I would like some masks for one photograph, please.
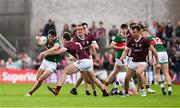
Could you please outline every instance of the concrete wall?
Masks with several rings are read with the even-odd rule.
[[[134,20],[143,20],[141,21],[147,20],[147,18],[148,14],[152,14],[154,19],[161,20],[166,20],[167,16],[167,5],[166,5],[168,0],[115,0],[32,0],[31,19],[31,34],[34,35],[37,33],[40,28],[42,28],[49,18],[53,19],[55,21],[57,28],[58,33],[60,34],[64,23],[78,23],[82,21],[85,21],[91,24],[92,21],[104,21],[106,28],[110,28],[112,24],[120,25],[122,23],[129,22],[127,21]]]
[[[0,0],[0,32],[13,46],[17,48],[18,51],[21,51],[27,49],[27,51],[30,45],[29,36],[30,27],[29,29],[29,0]],[[3,57],[8,55],[5,53],[4,52],[0,46],[0,56]],[[4,56],[1,56],[2,55]]]

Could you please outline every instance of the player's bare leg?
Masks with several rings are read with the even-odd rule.
[[[132,76],[133,76],[133,72],[135,72],[133,69],[129,68],[128,68],[125,79],[124,88],[125,92],[125,96],[129,96],[129,82]]]
[[[155,90],[151,89],[149,85],[149,82],[146,75],[144,75],[144,83],[146,87],[146,92],[149,94],[154,94],[155,92]]]
[[[160,75],[160,69],[162,68],[155,68],[156,80],[160,86],[160,87],[162,91],[162,95],[166,95],[167,94],[166,91],[164,84],[162,82]]]
[[[39,77],[35,84],[34,84],[32,88],[26,95],[26,96],[30,96],[40,87],[42,83],[51,73],[49,70],[45,70],[43,74],[40,76]]]
[[[96,84],[101,90],[103,94],[103,96],[109,96],[109,95],[105,89],[104,90],[103,85],[100,80],[96,78],[94,72],[88,72],[89,78],[92,82],[92,85],[94,81]]]
[[[141,64],[137,67],[136,73],[139,79],[140,89],[141,87],[140,93],[141,91],[141,96],[146,96],[146,93],[144,89],[144,71],[146,67],[147,66],[145,66]]]
[[[114,71],[112,71],[106,80],[104,86],[103,84],[104,87],[103,88],[107,90],[109,83],[117,74],[117,73],[121,71],[121,66],[117,65],[116,63],[113,70]]]
[[[70,64],[64,68],[64,70],[62,72],[60,79],[57,84],[56,88],[52,88],[48,86],[48,88],[54,95],[58,95],[59,91],[61,90],[62,86],[64,83],[67,76],[68,75],[75,73],[77,73],[79,71],[77,67],[72,63]]]
[[[165,77],[165,79],[168,85],[168,95],[171,95],[172,91],[172,86],[171,88],[172,85],[171,78],[169,74],[169,67],[168,63],[164,63],[166,64],[162,64],[162,70]]]
[[[36,75],[36,76],[37,81],[42,74],[43,74],[44,70],[43,70],[40,68],[39,68]]]
[[[70,91],[71,94],[76,95],[77,95],[77,89],[80,85],[82,83],[83,79],[82,74],[84,73],[81,73],[81,75],[79,79],[77,81],[73,87]]]

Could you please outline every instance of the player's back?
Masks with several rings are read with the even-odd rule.
[[[66,43],[65,42],[64,47],[67,48],[67,52],[68,52],[77,59],[84,59],[89,58],[89,54],[84,50],[79,42],[78,42],[71,41]]]

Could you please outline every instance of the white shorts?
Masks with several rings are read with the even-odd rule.
[[[57,68],[57,63],[56,62],[52,62],[45,59],[44,58],[39,68],[43,70],[47,70],[46,69],[50,71],[51,72],[57,72],[55,71]]]
[[[117,61],[114,63],[120,66],[123,66],[127,64],[126,58],[124,61],[123,59],[123,63],[120,59],[114,59]]]
[[[125,78],[126,76],[126,72],[119,72],[116,77],[116,81],[120,84],[119,85],[123,87],[124,85]],[[129,83],[129,90],[134,89],[136,89],[136,87],[134,83],[134,82],[132,77]]]
[[[147,65],[147,63],[145,62],[135,62],[131,61],[128,65],[128,68],[130,68],[136,71],[139,64],[140,65],[144,65],[146,69]]]
[[[99,77],[97,78],[101,80],[106,80],[106,79],[108,76],[108,74],[106,70],[100,70],[95,72],[95,76]]]
[[[84,71],[93,72],[93,60],[91,59],[80,59],[82,60],[77,60],[77,61],[73,63],[80,71]]]
[[[128,56],[126,57],[127,59],[127,64],[129,64],[132,60],[133,58]]]
[[[157,52],[159,60],[160,65],[161,64],[168,63],[168,57],[167,52]]]

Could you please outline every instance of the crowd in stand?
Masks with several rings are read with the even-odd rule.
[[[178,74],[180,73],[180,21],[177,22],[175,26],[172,25],[171,20],[166,21],[168,22],[162,22],[152,21],[152,22],[147,24],[147,23],[138,22],[141,26],[147,27],[151,34],[157,36],[162,39],[164,45],[167,50],[169,57],[169,63],[171,71]],[[113,50],[108,48],[109,44],[114,38],[118,33],[119,29],[119,26],[113,25],[112,24],[112,29],[108,30],[103,26],[104,22],[101,21],[97,24],[94,20],[89,28],[90,33],[94,36],[94,37],[99,45],[100,48],[99,55],[101,59],[98,61],[94,61],[94,68],[99,69],[106,69],[107,71],[112,70],[115,61],[114,56],[114,52]],[[37,56],[36,60],[32,60],[32,59],[28,54],[23,52],[24,53],[20,53],[17,60],[13,60],[12,58],[8,58],[6,61],[2,59],[0,61],[0,67],[3,67],[17,69],[33,68],[37,69],[41,62],[41,61]],[[63,32],[68,32],[72,34],[72,36],[75,35],[76,31],[76,24],[64,24],[64,26],[61,34],[65,33]],[[50,19],[46,25],[45,26],[43,30],[41,30],[42,35],[46,35],[49,29],[56,29],[55,23]],[[60,62],[62,68],[68,64],[68,57],[64,56],[63,56],[61,61]],[[130,25],[137,22],[132,22],[132,21],[127,24]]]

